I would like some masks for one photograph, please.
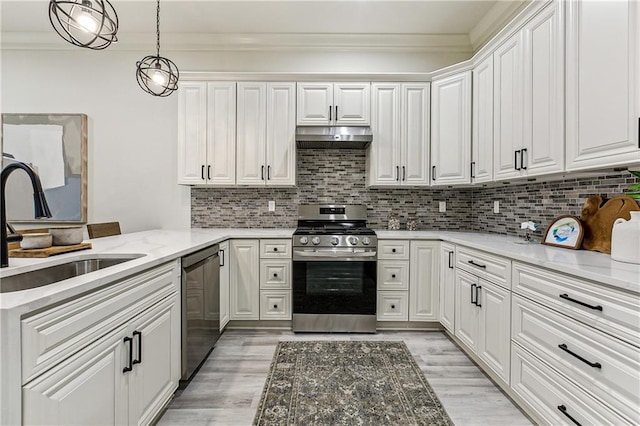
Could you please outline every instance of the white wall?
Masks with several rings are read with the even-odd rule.
[[[75,49],[47,51],[39,50],[1,50],[1,111],[7,113],[86,113],[89,118],[89,179],[88,222],[119,221],[124,232],[158,228],[188,228],[190,224],[190,189],[176,184],[177,93],[165,99],[149,96],[138,87],[135,78],[135,62],[146,55],[153,54],[153,44],[149,52],[118,51],[117,45],[101,52]],[[165,52],[164,55],[175,61],[181,71],[306,72],[351,72],[374,73],[427,72],[466,59],[469,55],[457,53],[441,54],[392,52],[312,51],[301,52]]]

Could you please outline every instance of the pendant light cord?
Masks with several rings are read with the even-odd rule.
[[[157,50],[157,55],[159,58],[160,44],[160,0],[157,0],[157,46],[156,44]]]

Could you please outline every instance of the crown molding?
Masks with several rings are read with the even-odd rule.
[[[361,81],[376,82],[429,82],[431,79],[431,73],[399,73],[395,72],[383,73],[339,72],[326,72],[322,73],[314,72],[224,72],[199,71],[185,71],[180,73],[180,81],[294,81],[298,82],[301,81],[309,82],[314,81],[341,81],[345,82],[352,81],[363,82]]]
[[[486,43],[509,22],[531,2],[536,0],[521,0],[521,3],[498,1],[482,18],[469,33],[470,42],[475,52]]]
[[[425,34],[419,35],[381,34],[223,34],[167,33],[162,35],[161,44],[162,51],[293,51],[300,50],[333,51],[337,50],[348,51],[401,51],[405,52],[474,53],[468,34]],[[3,32],[1,50],[73,50],[77,48],[63,41],[52,32],[34,32],[30,33]],[[116,50],[155,50],[155,33],[123,33],[118,35],[119,41],[108,49]]]

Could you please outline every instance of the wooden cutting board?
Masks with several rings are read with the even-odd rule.
[[[30,249],[26,250],[21,248],[9,250],[9,257],[18,258],[44,258],[60,254],[83,250],[92,248],[92,244],[87,242],[74,245],[60,246],[55,246],[39,249]]]
[[[611,253],[611,241],[613,224],[617,218],[630,219],[630,211],[639,211],[640,208],[634,199],[627,196],[616,196],[603,203],[603,198],[598,195],[592,195],[584,203],[580,218],[582,222],[584,230],[584,235],[582,243],[582,248],[586,250],[591,250],[609,254]]]

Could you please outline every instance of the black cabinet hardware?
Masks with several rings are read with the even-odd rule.
[[[565,405],[560,405],[558,406],[557,407],[559,411],[560,411],[576,425],[579,426],[581,426],[581,423],[580,423],[569,414]]]
[[[558,296],[561,298],[567,300],[580,305],[583,306],[587,307],[594,310],[603,311],[603,307],[600,305],[590,305],[588,304],[572,298],[568,296],[569,295],[565,293]]]
[[[138,337],[138,355],[137,359],[133,360],[132,365],[136,364],[140,364],[142,361],[142,333],[139,331],[134,331],[132,341],[137,335]]]
[[[207,167],[207,176],[208,180],[211,180],[211,167],[209,164]]]
[[[132,371],[133,361],[133,339],[127,336],[123,340],[126,345],[127,341],[129,343],[129,347],[128,366],[123,367],[123,373],[126,373]]]
[[[332,121],[332,106],[329,106],[329,121]]]
[[[520,166],[519,168],[518,165],[518,157],[521,151],[522,150],[515,150],[514,153],[514,166],[515,170],[521,170]]]
[[[338,107],[336,104],[335,109],[335,120],[337,121],[339,119],[338,112]]]
[[[225,254],[224,250],[219,250],[220,260],[220,266],[224,266],[225,262]]]
[[[396,278],[396,274],[392,274],[391,276],[392,278]]]
[[[276,305],[275,303],[273,306],[274,309],[277,309],[278,307],[277,303]]]
[[[270,174],[270,170],[271,166],[269,164],[267,167],[267,180],[270,180],[271,179]]]
[[[602,369],[602,365],[598,362],[591,362],[579,355],[572,351],[568,349],[567,345],[563,343],[557,346],[562,350],[566,352],[583,362],[594,368]]]
[[[205,177],[204,173],[205,165],[202,165],[201,168],[201,176],[202,180],[205,180]]]
[[[277,276],[277,273],[274,273],[273,276],[275,278],[277,278],[278,274]]]
[[[396,166],[396,181],[399,181],[400,179],[399,166]]]
[[[453,251],[449,251],[448,254],[449,257],[448,262],[448,266],[451,270],[452,269],[454,268],[453,261]]]
[[[402,166],[402,181],[405,181],[406,179],[406,173],[405,166]]]
[[[276,248],[275,246],[273,249],[274,252],[277,252],[278,250],[277,246]]]
[[[432,166],[432,180],[435,181],[436,179],[436,175],[435,177],[436,171],[436,166],[434,166],[436,165]]]
[[[392,253],[396,253],[396,249],[394,248],[392,248]]]
[[[522,170],[526,170],[527,168],[524,161],[524,155],[526,151],[527,153],[527,148],[523,148],[520,153],[520,162],[521,168]]]
[[[264,166],[265,165],[261,166],[261,180],[264,180]]]
[[[470,303],[475,305],[476,303],[476,301],[474,299],[474,293],[477,297],[477,293],[475,292],[475,288],[478,286],[474,283],[472,283],[470,289]]]
[[[469,260],[468,263],[479,268],[486,269],[486,265],[480,264],[477,263],[472,260]]]
[[[391,306],[391,309],[395,309],[395,305],[393,303]]]
[[[473,180],[476,176],[475,175],[475,162],[474,160],[471,164],[470,171],[471,177]]]
[[[475,302],[474,304],[478,307],[482,307],[481,303],[479,303],[479,290],[483,289],[482,288],[482,286],[476,286],[475,293]]]

